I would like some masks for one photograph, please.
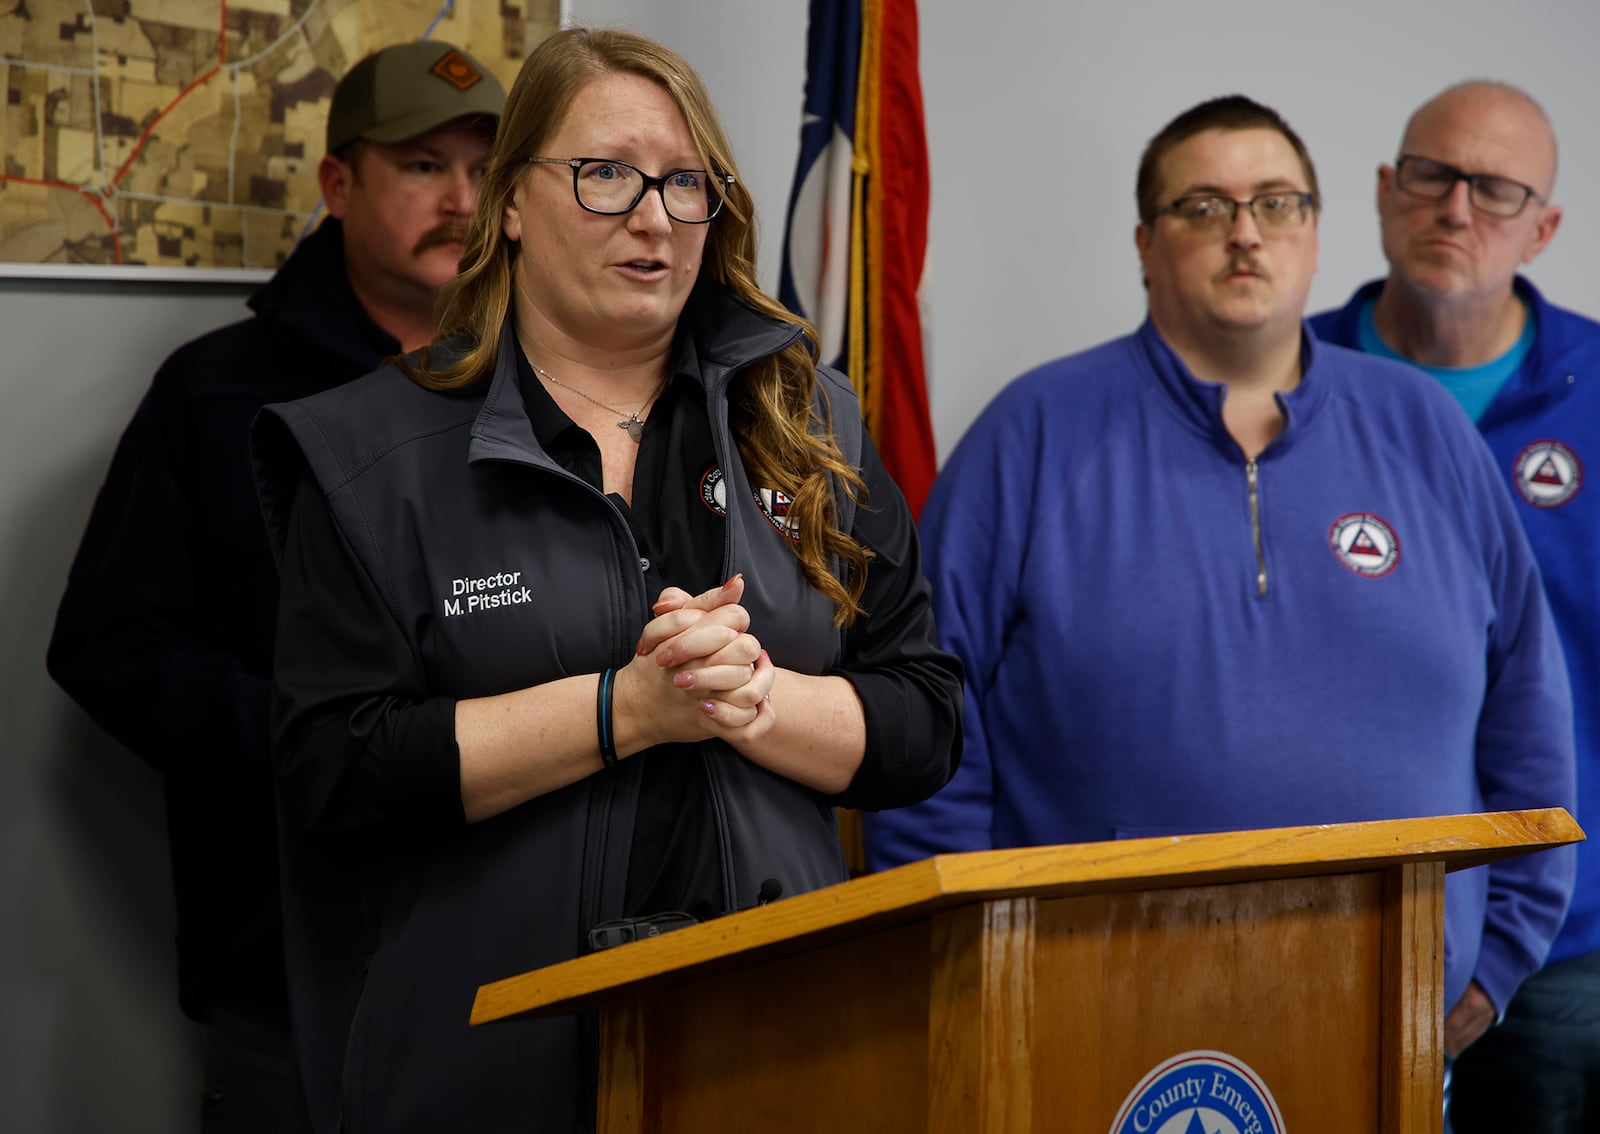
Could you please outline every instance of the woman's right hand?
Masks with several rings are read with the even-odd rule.
[[[663,592],[654,607],[657,615],[644,627],[634,659],[616,676],[613,728],[618,754],[626,756],[658,743],[692,742],[717,736],[732,743],[760,737],[771,727],[773,716],[768,697],[776,670],[757,639],[748,632],[749,614],[740,604],[744,587],[743,577],[737,574],[722,586],[693,597],[673,587]]]

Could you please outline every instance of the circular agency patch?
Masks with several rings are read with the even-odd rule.
[[[1560,442],[1546,439],[1533,442],[1523,448],[1517,457],[1514,466],[1514,480],[1519,493],[1529,504],[1546,509],[1559,507],[1574,497],[1581,486],[1583,474],[1582,463],[1572,450]]]
[[[798,526],[791,515],[792,499],[780,490],[768,488],[752,490],[751,495],[772,527],[791,540],[799,542]],[[727,514],[727,481],[719,466],[712,464],[700,475],[699,488],[701,500],[711,511],[725,518]]]
[[[1196,1050],[1173,1056],[1148,1073],[1126,1098],[1110,1130],[1110,1134],[1285,1134],[1285,1125],[1275,1100],[1259,1076],[1240,1060],[1223,1052]]]
[[[1350,513],[1339,517],[1331,525],[1328,537],[1330,546],[1339,561],[1352,571],[1365,577],[1374,578],[1386,575],[1394,569],[1400,556],[1399,540],[1391,526],[1379,516],[1369,513]]]
[[[708,508],[719,516],[726,517],[726,485],[722,470],[714,463],[702,473],[699,486],[702,501]]]

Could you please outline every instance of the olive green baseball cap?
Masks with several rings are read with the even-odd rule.
[[[440,40],[396,44],[368,55],[348,71],[334,89],[327,126],[326,151],[331,154],[359,137],[379,142],[399,142],[415,137],[462,116],[489,116],[497,121],[505,100],[505,91],[493,73],[464,51]]]

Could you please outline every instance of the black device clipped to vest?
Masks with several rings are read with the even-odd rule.
[[[591,928],[588,933],[588,943],[592,952],[640,940],[698,923],[698,919],[687,913],[679,911],[670,911],[647,916],[617,919],[599,924]]]
[[[670,911],[646,916],[617,919],[601,923],[590,929],[587,936],[590,950],[597,951],[651,937],[699,923],[693,915],[679,911]],[[779,898],[783,891],[782,885],[776,878],[766,878],[759,886],[756,901],[752,908],[763,906]]]

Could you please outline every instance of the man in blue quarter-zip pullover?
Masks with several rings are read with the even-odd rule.
[[[1531,552],[1488,451],[1450,396],[1414,368],[1314,341],[1301,322],[1317,254],[1318,182],[1303,143],[1275,112],[1235,95],[1183,113],[1151,141],[1139,166],[1137,241],[1150,317],[1135,333],[1021,376],[988,407],[950,457],[921,519],[941,639],[967,666],[962,768],[932,801],[868,819],[868,862],[879,868],[943,851],[1573,804],[1571,706],[1563,660]],[[1460,1051],[1544,958],[1571,894],[1574,853],[1565,848],[1450,875],[1446,893],[1445,1048]]]
[[[1557,231],[1562,210],[1548,203],[1556,171],[1556,137],[1542,109],[1523,92],[1498,83],[1472,82],[1451,88],[1417,110],[1405,127],[1398,158],[1378,170],[1378,206],[1390,276],[1361,287],[1347,306],[1312,320],[1317,337],[1384,357],[1409,360],[1434,376],[1460,402],[1487,441],[1539,564],[1572,679],[1576,750],[1583,765],[1577,816],[1584,823],[1600,815],[1600,724],[1594,692],[1600,679],[1600,576],[1600,497],[1584,483],[1584,465],[1600,453],[1600,324],[1549,304],[1517,271],[1541,253]],[[1577,849],[1577,882],[1565,922],[1550,949],[1547,967],[1532,976],[1510,1001],[1494,999],[1505,1016],[1455,1066],[1451,1116],[1457,1134],[1515,1129],[1536,1134],[1573,1134],[1600,1129],[1600,857],[1591,840]]]

